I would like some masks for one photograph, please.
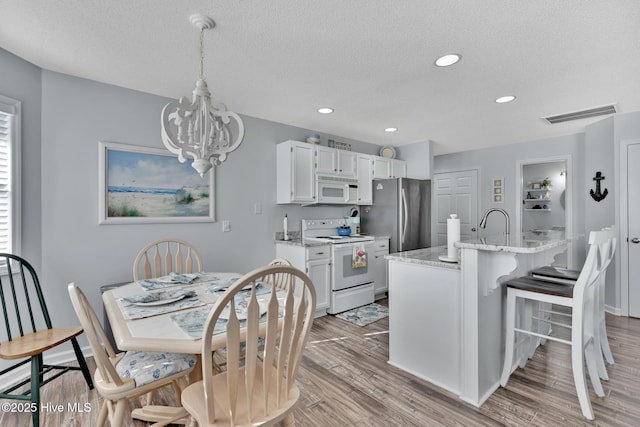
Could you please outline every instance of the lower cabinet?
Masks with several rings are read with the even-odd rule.
[[[309,277],[313,283],[316,291],[316,317],[324,315],[329,307],[329,302],[331,279],[330,245],[310,246],[301,246],[292,244],[276,243],[276,257],[286,259],[291,262],[293,266],[305,272]]]
[[[374,288],[375,298],[378,299],[385,297],[388,290],[387,261],[385,255],[389,254],[389,239],[376,239],[374,246],[373,258],[374,260]]]

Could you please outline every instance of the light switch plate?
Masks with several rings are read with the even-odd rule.
[[[222,231],[225,232],[230,232],[230,221],[228,220],[223,220],[222,223]]]

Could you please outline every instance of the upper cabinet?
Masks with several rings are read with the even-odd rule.
[[[328,175],[335,175],[350,178],[357,178],[357,153],[323,146],[316,146],[317,162],[316,172],[319,174]]]
[[[277,145],[277,204],[295,203],[304,204],[312,204],[318,201],[315,177],[325,175],[358,180],[357,204],[362,205],[372,205],[372,180],[407,176],[407,167],[405,161],[343,150],[296,141],[290,140]]]
[[[407,165],[405,161],[396,159],[392,159],[391,162],[391,177],[394,178],[403,178],[407,177]]]
[[[360,153],[357,153],[357,169],[358,191],[358,205],[372,205],[372,191],[373,169],[373,163],[372,156]]]
[[[392,178],[407,177],[407,166],[405,161],[396,159],[392,159],[378,156],[371,156],[373,159],[373,179],[383,179]]]
[[[315,201],[315,146],[307,143],[295,141],[287,141],[277,145],[277,163],[276,167],[277,175],[277,203],[309,203]]]

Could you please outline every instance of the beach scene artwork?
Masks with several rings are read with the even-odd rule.
[[[104,183],[100,186],[106,190],[105,201],[103,223],[154,222],[176,222],[213,221],[213,168],[203,179],[191,166],[191,162],[180,163],[175,155],[161,149],[102,143],[105,176]]]

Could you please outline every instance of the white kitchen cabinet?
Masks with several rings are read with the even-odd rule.
[[[358,191],[358,205],[372,205],[372,190],[373,168],[373,162],[371,156],[369,155],[358,153],[357,156],[357,169]]]
[[[277,145],[276,173],[277,175],[277,204],[296,203],[307,203],[314,202],[316,198],[315,189],[315,146],[307,143],[290,140]]]
[[[373,179],[382,179],[403,177],[407,177],[407,166],[405,160],[393,159],[377,156],[372,156],[373,160]]]
[[[350,178],[357,178],[357,157],[358,153],[344,150],[339,150],[334,148],[321,146],[316,146],[316,153],[317,163],[316,171],[318,174],[333,175]]]
[[[407,177],[407,165],[405,161],[396,159],[392,159],[391,162],[390,168],[391,172],[391,177],[394,178],[401,178]]]
[[[305,272],[309,277],[313,283],[316,291],[316,304],[315,315],[316,317],[324,315],[329,307],[329,301],[331,282],[330,245],[308,246],[303,246],[291,244],[280,243],[276,243],[276,257],[289,260],[293,266]]]
[[[386,179],[391,177],[391,159],[378,156],[372,156],[373,160],[373,179]]]
[[[384,297],[388,289],[387,262],[385,255],[389,254],[389,239],[377,239],[374,243],[374,249],[373,253],[374,263],[373,267],[374,269],[374,292],[377,299]]]

